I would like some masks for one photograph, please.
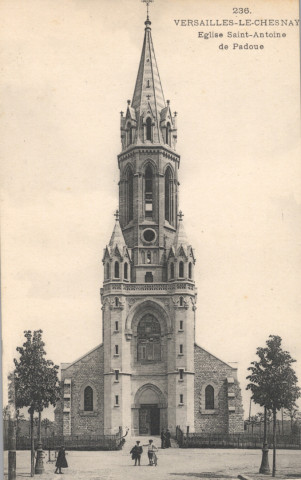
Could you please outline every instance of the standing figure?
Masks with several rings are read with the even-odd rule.
[[[171,443],[170,438],[171,440],[171,434],[169,430],[170,429],[167,429],[165,435],[165,446],[166,448],[170,448],[171,447]]]
[[[62,445],[59,449],[59,450],[56,463],[56,469],[54,473],[57,474],[57,473],[61,474],[64,473],[60,470],[63,468],[68,468],[68,465],[66,460],[65,451],[65,447],[63,446]]]
[[[153,465],[157,466],[157,457],[156,453],[158,450],[158,448],[153,444],[153,440],[151,439],[150,438],[149,443],[150,444],[144,445],[148,447],[148,453],[149,465],[151,466]]]
[[[162,429],[161,434],[161,448],[164,449],[165,447],[165,433],[164,429]]]
[[[136,466],[138,461],[138,466],[140,466],[140,461],[141,455],[143,452],[142,446],[140,446],[140,441],[137,441],[135,446],[131,449],[130,454],[132,455],[132,459],[136,461],[135,462],[134,466]]]

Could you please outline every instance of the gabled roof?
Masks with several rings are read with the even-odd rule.
[[[131,120],[135,120],[136,122],[136,114],[135,109],[130,106],[128,106],[126,114],[126,119],[127,121],[130,117]]]
[[[160,118],[161,122],[167,121],[166,120],[166,119],[170,120],[171,124],[173,125],[172,115],[171,112],[169,104],[164,108],[163,108],[161,112],[160,113]]]
[[[103,343],[102,343],[98,345],[91,350],[86,353],[71,363],[62,363],[61,366],[61,370],[65,370],[72,366],[95,351],[100,348],[103,347]]]

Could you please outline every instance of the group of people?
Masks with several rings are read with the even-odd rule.
[[[140,441],[137,441],[135,446],[131,449],[130,454],[132,455],[132,459],[135,460],[134,466],[138,465],[139,467],[140,465],[141,456],[143,452],[143,446],[147,447],[148,458],[149,462],[149,466],[153,465],[157,466],[158,460],[157,454],[158,448],[153,444],[153,440],[151,439],[150,439],[148,444],[144,445],[140,445]]]
[[[143,446],[147,447],[148,458],[150,466],[154,465],[157,466],[158,460],[157,454],[158,448],[154,444],[152,439],[150,439],[148,444],[144,445],[140,445],[140,441],[137,441],[135,446],[131,449],[130,453],[132,458],[135,462],[134,465],[140,466],[140,462],[143,451]],[[58,452],[56,463],[56,469],[54,473],[62,474],[62,468],[67,468],[68,466],[66,459],[65,449],[64,446],[61,446]],[[171,447],[171,435],[169,430],[161,430],[161,447],[162,449]]]
[[[164,430],[164,428],[161,432],[161,447],[162,449],[171,447],[171,434],[169,430],[169,429]]]

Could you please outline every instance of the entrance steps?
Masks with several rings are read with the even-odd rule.
[[[161,450],[161,440],[160,436],[154,436],[150,435],[150,436],[145,435],[141,436],[131,436],[129,433],[125,438],[126,442],[124,445],[123,450],[130,451],[132,447],[136,444],[137,441],[140,441],[140,445],[143,446],[144,450],[146,449],[150,439],[152,439],[154,444],[157,448]],[[171,440],[171,448],[179,448],[177,442],[172,437]]]

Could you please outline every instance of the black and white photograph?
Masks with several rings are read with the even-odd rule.
[[[0,7],[2,132],[1,219],[3,479],[16,480],[32,477],[48,480],[62,474],[73,480],[124,479],[223,479],[261,480],[267,477],[301,480],[301,298],[300,294],[301,260],[300,24],[298,1],[254,0],[67,0],[2,0]]]

